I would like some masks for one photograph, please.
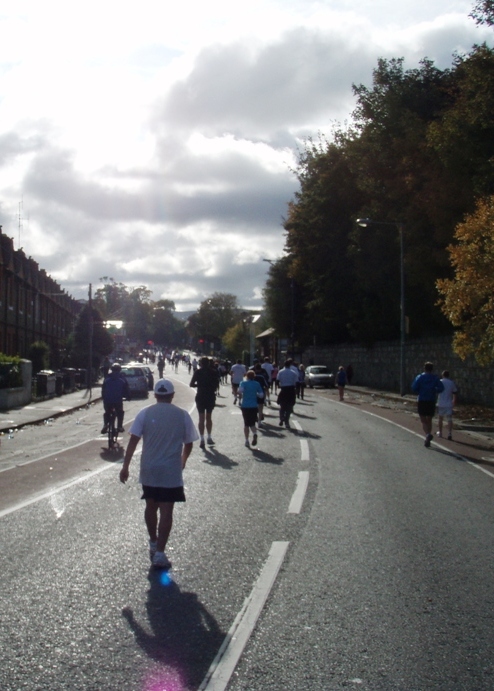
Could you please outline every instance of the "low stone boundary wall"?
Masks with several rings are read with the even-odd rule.
[[[424,361],[434,362],[435,372],[439,374],[445,369],[449,369],[451,378],[457,383],[461,403],[485,405],[494,408],[494,367],[480,367],[472,357],[463,361],[452,351],[451,338],[428,338],[430,339],[411,340],[406,343],[405,358],[406,379],[411,394],[410,385],[417,374],[423,371]],[[363,386],[371,387],[387,391],[399,392],[400,368],[400,341],[377,342],[371,349],[357,344],[340,344],[323,348],[311,347],[305,350],[302,359],[303,365],[318,364],[326,364],[334,373],[341,364],[346,367],[351,364],[354,372],[352,383]]]

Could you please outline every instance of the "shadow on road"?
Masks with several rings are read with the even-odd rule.
[[[148,657],[157,664],[152,666],[149,670],[144,688],[151,688],[153,684],[161,684],[160,688],[175,688],[174,684],[179,684],[178,688],[196,688],[201,683],[225,636],[215,619],[201,602],[194,592],[183,592],[168,573],[151,570],[148,577],[150,584],[146,605],[147,619],[141,623],[137,621],[131,608],[123,608],[122,613],[134,635],[137,643]]]
[[[204,452],[203,462],[213,465],[219,466],[225,469],[230,469],[234,467],[240,465],[235,461],[234,461],[229,457],[223,454],[219,453],[212,448],[207,448]]]

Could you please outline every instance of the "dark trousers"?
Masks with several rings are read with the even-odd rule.
[[[119,428],[123,426],[124,412],[123,405],[123,401],[119,401],[121,402],[110,404],[104,403],[104,424],[107,425],[109,424],[111,410],[115,409],[117,416],[117,425]]]

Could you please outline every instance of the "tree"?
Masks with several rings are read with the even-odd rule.
[[[74,364],[80,367],[87,367],[90,349],[90,334],[91,332],[90,319],[92,319],[92,346],[93,362],[99,364],[102,358],[112,353],[114,345],[113,339],[111,335],[104,326],[100,312],[94,307],[90,310],[89,305],[85,305],[78,316],[74,329],[74,345],[71,356]]]
[[[215,342],[219,342],[230,327],[234,325],[238,319],[239,309],[236,296],[231,294],[216,292],[203,301],[202,301],[194,319],[189,319],[189,326],[192,325],[197,338],[202,338],[208,341]]]
[[[183,323],[174,316],[175,308],[174,302],[169,300],[160,300],[152,303],[152,312],[151,337],[155,344],[166,345],[171,347],[182,346],[185,340],[185,327]]]
[[[484,24],[490,26],[494,26],[494,0],[477,0],[471,13],[470,16],[475,19],[476,23],[480,25]]]
[[[472,353],[482,366],[494,362],[494,195],[478,202],[475,212],[467,217],[465,221],[457,226],[455,234],[456,243],[448,247],[455,278],[439,280],[436,285],[441,296],[439,303],[443,312],[456,328],[453,345],[455,352],[463,359]]]

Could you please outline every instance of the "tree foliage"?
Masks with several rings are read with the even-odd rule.
[[[477,24],[492,26],[494,25],[494,0],[477,0],[470,16],[475,19]]]
[[[113,338],[104,325],[100,312],[94,307],[90,308],[88,303],[81,311],[77,319],[74,330],[74,346],[71,354],[72,364],[81,367],[87,367],[90,350],[92,350],[93,362],[97,365],[107,355],[112,353],[114,345]],[[89,337],[92,333],[92,339]]]
[[[457,329],[454,339],[454,351],[463,358],[470,354],[474,355],[480,364],[485,365],[494,362],[494,195],[478,202],[475,212],[467,217],[465,221],[457,226],[455,234],[456,243],[448,246],[455,277],[438,281],[438,289],[441,295],[440,304],[442,311]]]
[[[287,255],[280,269],[296,280],[302,311],[301,321],[311,337],[331,342],[353,339],[370,344],[376,340],[397,338],[400,326],[400,252],[398,222],[404,224],[406,307],[411,337],[451,331],[451,325],[437,305],[437,280],[452,277],[448,250],[457,224],[474,209],[476,198],[494,194],[494,51],[484,45],[474,47],[469,55],[456,57],[451,68],[442,71],[425,58],[416,69],[406,70],[403,59],[379,60],[370,86],[354,86],[357,102],[351,127],[335,131],[332,142],[307,142],[296,171],[301,188],[289,206],[285,222]],[[285,302],[289,302],[281,275],[271,272],[266,288],[266,304],[276,318],[285,310],[274,290],[277,285]],[[354,224],[359,216],[382,222],[363,229]]]

